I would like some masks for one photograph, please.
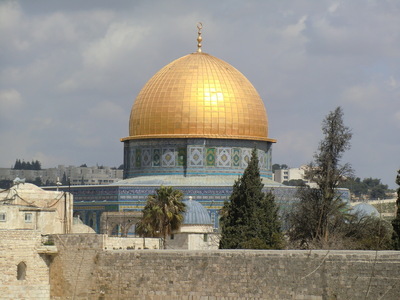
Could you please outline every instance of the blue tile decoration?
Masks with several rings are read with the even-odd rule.
[[[252,149],[242,149],[242,156],[241,158],[242,168],[246,168],[249,162],[251,157],[251,153]]]
[[[136,153],[135,148],[131,148],[130,151],[130,164],[129,162],[130,169],[134,169],[135,167]]]
[[[189,147],[189,166],[194,167],[202,167],[204,163],[204,148],[202,147]]]
[[[240,167],[241,155],[241,149],[239,148],[232,148],[232,166],[235,167]]]
[[[152,159],[151,150],[150,148],[143,148],[141,152],[142,156],[141,157],[142,160],[141,165],[144,167],[150,167],[152,163]]]
[[[208,167],[213,166],[215,166],[215,158],[216,148],[212,147],[213,148],[207,148],[206,151],[206,164]]]
[[[257,155],[259,159],[259,163],[260,169],[265,169],[266,167],[266,154],[265,152],[261,150],[257,150]]]
[[[217,159],[216,159],[218,168],[219,167],[230,167],[231,165],[231,148],[227,148],[225,147],[223,148],[217,148]]]
[[[90,186],[60,187],[61,190],[70,191],[74,196],[74,212],[85,212],[86,220],[87,225],[92,212],[96,212],[98,218],[103,211],[122,211],[126,209],[139,211],[142,210],[146,203],[147,196],[154,193],[155,189],[160,186],[133,186],[112,185],[108,186]],[[192,195],[193,201],[197,201],[205,207],[213,218],[212,219],[213,223],[218,227],[219,217],[219,210],[224,206],[224,201],[228,201],[232,191],[232,186],[174,186],[174,188],[181,189],[186,200]],[[297,188],[289,186],[264,186],[264,192],[272,192],[279,207],[279,211],[281,215],[285,215],[293,206],[298,200],[296,197]],[[350,198],[350,194],[348,189],[337,189],[338,196],[348,202]]]
[[[153,159],[152,163],[153,167],[159,167],[161,164],[161,150],[156,148],[157,149],[152,149],[152,153]]]
[[[137,147],[136,152],[135,167],[138,168],[142,167],[141,166],[141,150],[142,149],[138,148]]]
[[[187,154],[186,149],[187,148],[178,148],[178,164],[176,165],[181,166],[186,166],[187,159],[186,161]]]
[[[129,141],[129,143],[125,143],[124,159],[130,162],[124,166],[124,178],[129,178],[143,176],[177,174],[184,174],[188,176],[195,175],[240,175],[244,170],[250,158],[252,149],[257,146],[260,164],[260,173],[262,177],[272,178],[271,161],[271,148],[268,142],[259,142],[239,140],[197,139],[170,139],[166,140],[158,139],[141,140]]]
[[[173,148],[163,148],[162,151],[162,166],[165,167],[170,167],[175,166],[175,149]]]

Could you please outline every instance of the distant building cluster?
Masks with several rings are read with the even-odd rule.
[[[40,181],[41,185],[54,185],[58,182],[64,185],[99,185],[110,184],[123,179],[123,170],[103,166],[85,167],[68,166],[60,165],[58,167],[39,170],[19,170],[8,168],[0,168],[0,180],[13,180],[17,177],[24,178],[28,181]]]
[[[308,166],[304,165],[297,168],[291,168],[279,169],[274,171],[273,176],[274,181],[281,183],[288,182],[292,180],[301,180],[307,185],[312,186],[310,187],[315,187],[315,183],[314,182],[310,182],[309,180],[305,178],[305,173],[308,167]]]

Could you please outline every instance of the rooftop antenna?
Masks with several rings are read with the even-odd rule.
[[[197,25],[198,32],[197,43],[198,41],[197,48],[198,46],[197,52],[200,53],[202,52],[201,48],[202,46],[201,41],[202,43],[201,29],[202,31],[203,26],[201,22],[198,22]]]
[[[59,180],[59,177],[57,177],[57,182],[56,183],[57,187],[57,191],[59,191],[59,186],[63,185],[62,184]]]

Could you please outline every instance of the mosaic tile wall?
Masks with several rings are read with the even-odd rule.
[[[220,174],[229,175],[242,174],[248,163],[251,157],[251,152],[255,146],[258,150],[258,154],[261,176],[272,179],[271,162],[272,143],[268,142],[237,140],[205,139],[155,139],[153,140],[136,140],[126,141],[124,147],[124,177],[128,178],[146,175],[177,174],[193,175],[204,174],[216,175]]]
[[[83,186],[70,189],[74,196],[74,215],[79,215],[82,221],[99,232],[100,217],[103,211],[141,211],[145,206],[148,195],[153,194],[157,187],[153,186],[114,186],[110,187],[102,186]],[[228,201],[232,191],[232,186],[212,187],[213,186],[203,187],[176,186],[175,188],[182,191],[186,200],[191,196],[193,200],[197,201],[203,205],[208,211],[216,229],[219,227],[219,211],[223,206],[225,201]],[[275,200],[279,207],[281,216],[291,210],[293,203],[299,200],[296,197],[297,188],[290,186],[277,187],[265,187],[263,192],[272,192],[275,196]],[[337,192],[343,200],[350,201],[350,193],[348,189],[338,189]],[[68,188],[59,187],[62,190],[68,191]],[[286,224],[281,224],[284,228]]]

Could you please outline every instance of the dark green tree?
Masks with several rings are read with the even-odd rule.
[[[11,188],[13,184],[13,180],[12,180],[2,179],[4,180],[0,180],[0,189],[7,189]]]
[[[376,216],[365,216],[356,214],[346,225],[343,231],[344,235],[344,244],[346,245],[345,249],[372,250],[393,250],[391,239],[393,232],[390,222],[384,220]]]
[[[344,181],[339,183],[338,187],[342,188],[346,188],[350,190],[350,191],[356,198],[360,198],[368,194],[368,187],[366,183],[362,181],[359,177],[355,178],[356,177],[349,177]]]
[[[32,183],[37,186],[42,186],[43,184],[42,179],[40,177],[36,177],[31,183]]]
[[[399,168],[398,173],[396,179],[396,184],[399,185],[398,190],[397,188],[396,212],[396,216],[394,220],[392,222],[393,230],[393,234],[392,238],[393,242],[393,248],[397,250],[400,250],[400,170]]]
[[[41,170],[41,163],[37,160],[33,162],[33,169],[36,170]]]
[[[156,189],[155,194],[149,195],[147,199],[147,204],[143,210],[143,214],[141,219],[136,226],[136,232],[143,237],[163,237],[163,246],[165,250],[167,246],[167,235],[171,234],[174,231],[179,229],[183,221],[183,214],[186,208],[184,203],[182,202],[183,196],[182,192],[171,187],[166,187],[162,186],[158,189]]]
[[[318,150],[314,155],[314,159],[306,172],[306,178],[316,183],[318,187],[315,189],[310,188],[300,189],[298,196],[299,196],[300,202],[289,219],[291,224],[291,239],[300,241],[306,243],[312,240],[312,244],[319,244],[319,247],[329,247],[329,240],[332,229],[340,227],[337,222],[341,223],[345,221],[343,216],[346,212],[338,194],[335,190],[340,182],[347,177],[352,175],[352,170],[349,164],[339,165],[344,152],[350,148],[350,140],[352,136],[351,130],[343,124],[343,113],[341,108],[337,107],[334,111],[330,112],[322,122],[322,131],[324,136],[319,145]],[[306,220],[314,220],[312,224],[305,225]],[[309,206],[311,201],[313,207]]]
[[[16,161],[14,165],[13,169],[17,170],[21,170],[22,168],[21,160],[20,159],[16,159]]]
[[[272,172],[276,171],[277,170],[286,169],[290,168],[285,164],[280,164],[282,165],[277,164],[273,164],[272,167]]]
[[[306,184],[304,180],[300,179],[292,179],[288,181],[283,181],[282,184],[289,186],[305,186]]]
[[[281,225],[278,216],[278,211],[274,197],[271,193],[265,194],[262,190],[264,186],[260,177],[259,164],[256,148],[254,149],[249,163],[242,176],[234,183],[233,190],[229,200],[225,202],[224,206],[221,212],[221,232],[220,249],[281,249],[283,246],[283,235],[281,232]]]
[[[327,247],[327,243],[322,234],[323,217],[329,218],[328,223],[327,221],[325,231],[329,232],[330,238],[335,236],[335,243],[338,237],[343,237],[344,233],[347,229],[346,225],[354,218],[348,211],[346,203],[342,201],[338,195],[329,203],[324,203],[322,191],[317,188],[311,188],[307,186],[299,187],[297,195],[300,200],[294,207],[293,211],[288,215],[288,221],[290,228],[287,233],[291,241],[295,243],[295,247],[299,247],[303,249],[312,248],[322,248]]]
[[[27,161],[29,162],[22,161],[22,163],[20,159],[16,159],[13,169],[18,170],[41,170],[41,164],[37,159],[36,161],[32,160],[32,162]]]
[[[68,184],[68,182],[67,177],[65,171],[64,174],[63,174],[61,182],[63,186],[69,185]]]

